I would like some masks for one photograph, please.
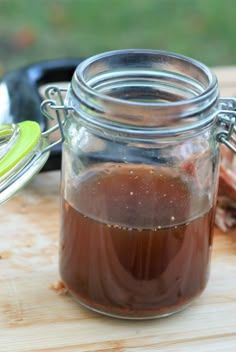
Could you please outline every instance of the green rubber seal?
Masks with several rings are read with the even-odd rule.
[[[34,121],[25,121],[18,124],[19,128],[19,135],[15,143],[12,147],[0,161],[0,177],[4,176],[7,173],[13,168],[29,154],[36,147],[40,140],[41,136],[41,131],[40,127],[38,123]],[[2,132],[2,137],[5,132]]]
[[[10,136],[12,133],[12,131],[11,126],[13,125],[5,124],[4,125],[0,125],[0,138],[2,138]]]

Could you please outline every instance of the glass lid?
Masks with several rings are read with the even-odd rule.
[[[11,197],[29,181],[33,176],[39,172],[46,162],[49,156],[48,141],[41,132],[39,124],[34,121],[24,121],[17,124],[8,124],[0,125],[0,205]]]

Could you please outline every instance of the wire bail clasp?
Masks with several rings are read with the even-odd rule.
[[[42,114],[50,120],[54,120],[55,118],[51,112],[55,112],[56,118],[58,123],[41,134],[47,138],[59,128],[60,132],[61,138],[50,144],[43,150],[43,153],[49,151],[55,146],[63,142],[65,138],[64,135],[63,126],[65,122],[69,108],[66,108],[64,104],[63,96],[67,91],[67,89],[52,85],[45,88],[45,93],[46,99],[42,102],[40,107]]]
[[[221,131],[217,132],[216,137],[217,141],[226,145],[229,149],[235,153],[236,153],[236,99],[234,98],[223,98],[219,100],[220,105],[220,109],[217,113],[218,117],[218,121],[219,125],[223,128]]]

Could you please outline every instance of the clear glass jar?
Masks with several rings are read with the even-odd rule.
[[[216,116],[219,109],[218,86],[215,75],[204,65],[192,59],[166,52],[142,50],[123,50],[97,55],[82,62],[76,69],[65,100],[65,106],[68,113],[64,126],[64,134],[62,172],[62,202],[60,248],[60,275],[69,291],[81,304],[94,310],[111,316],[133,319],[144,319],[169,315],[183,309],[201,294],[208,282],[218,178],[219,154],[219,124]]]

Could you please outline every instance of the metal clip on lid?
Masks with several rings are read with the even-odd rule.
[[[45,151],[47,151],[64,141],[64,136],[63,125],[65,121],[66,115],[66,110],[64,104],[63,96],[63,92],[66,93],[67,89],[60,88],[56,86],[48,86],[45,91],[45,95],[47,99],[42,102],[41,106],[41,110],[42,114],[50,120],[54,120],[54,116],[49,113],[49,109],[53,110],[55,113],[58,124],[55,125],[51,128],[41,134],[45,137],[47,137],[53,133],[60,128],[60,132],[61,138],[56,141],[48,146]],[[63,114],[63,118],[61,120],[61,118],[59,110],[62,110]],[[59,106],[57,102],[57,100],[59,102]]]

